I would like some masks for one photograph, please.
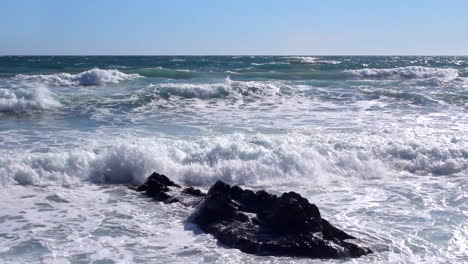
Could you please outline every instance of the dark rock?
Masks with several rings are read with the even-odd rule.
[[[137,187],[130,187],[140,192],[145,192],[148,196],[153,198],[156,200],[165,202],[170,203],[176,202],[179,200],[169,195],[170,187],[182,188],[177,184],[170,180],[167,176],[155,172],[149,176],[145,183]]]
[[[200,197],[204,197],[206,194],[201,191],[201,190],[193,188],[194,187],[188,187],[184,189],[183,192],[184,193],[191,195]]]
[[[263,190],[255,193],[249,190],[243,190],[237,186],[232,187],[218,180],[210,189],[207,195],[192,217],[193,221],[204,231],[213,235],[224,245],[235,248],[247,253],[263,255],[278,255],[316,258],[357,257],[373,252],[369,249],[343,240],[354,238],[343,231],[332,225],[326,220],[322,218],[317,207],[298,194],[293,192],[285,193],[279,197],[268,193]]]
[[[171,186],[179,188],[181,188],[181,186],[177,184],[170,180],[167,176],[154,172],[148,177],[147,181],[150,180],[154,180],[166,186]]]
[[[349,239],[354,239],[356,238],[339,229],[330,224],[327,220],[322,218],[321,220],[320,218],[320,222],[322,233],[325,239],[332,239],[337,238],[342,240]]]
[[[129,187],[133,189],[144,193],[157,200],[167,203],[177,202],[187,206],[198,206],[190,219],[204,231],[213,235],[222,244],[226,246],[236,248],[246,253],[262,255],[287,256],[318,258],[357,257],[371,253],[370,249],[344,240],[355,238],[334,226],[322,217],[316,205],[312,204],[305,198],[294,192],[283,193],[280,197],[263,191],[244,190],[238,186],[231,186],[218,180],[209,190],[207,194],[192,187],[183,188],[164,175],[153,173],[143,185]]]

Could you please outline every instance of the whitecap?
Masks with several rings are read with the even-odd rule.
[[[353,70],[348,70],[345,72],[349,72],[353,75],[360,78],[390,79],[396,79],[400,78],[411,79],[426,79],[431,78],[450,79],[454,79],[459,77],[458,70],[450,68],[434,68],[418,66],[410,66],[406,67],[402,67],[386,69],[381,69],[369,68]]]
[[[227,77],[224,82],[206,83],[187,83],[175,82],[155,84],[150,85],[161,97],[166,98],[173,96],[177,96],[183,98],[193,98],[204,99],[221,98],[229,96],[238,97],[249,95],[268,96],[272,96],[280,93],[280,91],[283,86],[279,82],[269,81],[234,81]]]
[[[300,56],[298,57],[293,57],[293,59],[298,60],[303,63],[314,64],[318,62],[319,60],[319,58],[315,57],[304,56]]]

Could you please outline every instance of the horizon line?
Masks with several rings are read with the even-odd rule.
[[[41,57],[52,56],[63,57],[67,56],[74,57],[90,57],[94,56],[99,57],[109,57],[113,56],[116,57],[120,56],[125,57],[132,57],[130,56],[139,57],[178,57],[176,56],[185,57],[247,57],[251,56],[260,57],[285,57],[302,56],[311,57],[315,56],[328,57],[386,57],[390,56],[409,57],[415,56],[426,57],[434,56],[441,57],[468,57],[468,55],[444,55],[436,54],[438,55],[417,54],[395,55],[381,54],[377,55],[365,54],[339,54],[333,55],[329,54],[325,55],[311,54],[299,54],[271,55],[263,54],[265,55],[251,54],[236,55],[230,54],[221,54],[217,55],[213,54],[209,55],[193,55],[195,54],[187,55],[176,55],[172,54],[160,55],[155,54],[153,55],[146,54],[142,55],[134,54],[125,54],[121,55],[111,54],[79,54],[81,55],[73,54],[51,54],[47,55],[43,54],[19,54],[13,55],[5,54],[7,55],[0,54],[0,57],[19,57],[34,56]]]

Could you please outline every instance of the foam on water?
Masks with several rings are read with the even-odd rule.
[[[173,139],[149,138],[143,139],[131,138],[121,141],[99,142],[105,146],[85,146],[81,149],[56,151],[48,154],[28,153],[22,159],[17,152],[9,159],[2,155],[0,175],[14,176],[1,191],[4,200],[16,202],[0,204],[0,213],[0,257],[6,263],[16,263],[19,259],[30,262],[67,263],[100,261],[152,263],[156,259],[168,262],[249,263],[322,263],[324,260],[312,260],[253,256],[219,246],[211,236],[199,232],[197,228],[184,220],[190,215],[190,211],[176,204],[164,205],[142,197],[121,185],[97,185],[89,183],[120,183],[141,182],[153,170],[165,173],[180,182],[198,185],[205,189],[217,179],[246,186],[255,189],[267,189],[273,192],[296,190],[318,205],[324,217],[363,239],[362,243],[370,245],[377,253],[358,259],[359,263],[449,263],[463,260],[468,232],[465,212],[468,198],[463,190],[468,186],[465,176],[468,156],[462,154],[467,142],[433,138],[430,144],[426,138],[416,138],[410,142],[393,137],[391,141],[380,135],[357,136],[339,133],[320,133],[309,131],[285,136],[265,135],[247,136],[239,134],[229,136],[209,137],[196,141]],[[434,167],[426,166],[418,167],[420,176],[399,172],[400,161],[417,167],[422,159],[432,164],[457,159],[465,165],[465,171],[454,171],[441,183],[438,175],[432,175]],[[53,184],[46,187],[32,187],[27,184]],[[433,147],[432,152],[421,149],[425,145]],[[447,194],[447,186],[459,186]],[[327,260],[326,263],[343,263],[338,260]],[[29,174],[36,177],[25,181]],[[26,186],[10,185],[16,182]],[[65,186],[56,185],[67,182]]]
[[[135,74],[127,74],[114,69],[105,69],[93,68],[93,69],[76,74],[65,73],[44,75],[45,74],[33,75],[28,75],[20,74],[14,77],[15,80],[19,81],[38,82],[56,86],[97,86],[102,85],[108,83],[117,83],[121,81],[138,78],[142,76]]]

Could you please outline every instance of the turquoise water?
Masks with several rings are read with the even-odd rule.
[[[353,233],[377,253],[360,259],[358,263],[462,263],[467,260],[468,213],[468,57],[279,57],[251,56],[243,57],[120,57],[101,57],[0,57],[0,191],[4,201],[0,205],[0,260],[6,263],[152,263],[156,261],[187,263],[247,262],[256,263],[319,263],[310,260],[248,256],[238,251],[218,247],[215,240],[208,235],[196,235],[184,220],[190,213],[174,205],[155,204],[127,190],[123,184],[143,182],[152,171],[164,173],[182,183],[207,189],[217,179],[255,189],[265,189],[275,192],[295,190],[317,204],[327,219]],[[358,260],[328,260],[329,263],[355,262]]]

